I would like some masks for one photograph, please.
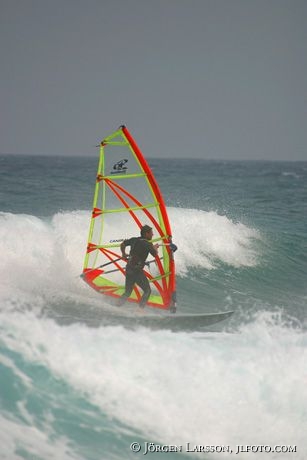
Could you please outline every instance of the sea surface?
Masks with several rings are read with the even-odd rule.
[[[142,327],[129,329],[120,323],[107,327],[94,319],[111,310],[103,297],[89,288],[80,278],[86,246],[98,158],[94,157],[44,157],[20,155],[0,157],[0,460],[99,460],[157,458],[175,459],[212,458],[306,460],[307,454],[307,162],[257,162],[148,159],[164,196],[173,230],[173,240],[179,249],[176,253],[178,311],[185,313],[211,313],[235,310],[231,318],[210,328],[193,332],[158,330]]]

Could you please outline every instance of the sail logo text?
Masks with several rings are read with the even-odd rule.
[[[128,167],[124,165],[129,162],[128,161],[128,159],[122,159],[113,165],[113,170],[111,171],[111,175],[118,174],[126,174]]]

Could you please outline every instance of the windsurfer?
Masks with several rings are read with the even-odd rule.
[[[120,248],[124,259],[128,260],[126,268],[125,291],[118,301],[117,306],[122,306],[131,295],[134,285],[137,284],[143,290],[143,294],[139,303],[140,308],[144,308],[148,300],[151,293],[149,282],[143,270],[147,258],[149,253],[155,258],[158,254],[159,243],[154,245],[150,242],[153,236],[153,231],[151,227],[145,224],[141,229],[141,237],[134,237],[125,240],[121,243]],[[131,247],[129,258],[125,250],[127,246]]]

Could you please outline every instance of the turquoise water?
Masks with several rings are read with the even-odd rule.
[[[307,334],[306,330],[307,286],[307,162],[234,162],[154,159],[149,161],[165,198],[173,230],[174,241],[180,249],[175,253],[178,276],[178,310],[188,313],[236,310],[231,319],[208,330],[189,333],[185,332],[156,331],[144,328],[129,330],[120,324],[111,327],[95,324],[95,318],[111,309],[102,298],[79,279],[85,250],[97,163],[97,158],[80,158],[1,156],[0,161],[1,188],[0,193],[1,299],[0,322],[0,459],[112,459],[145,457],[147,443],[154,443],[146,456],[160,455],[169,458],[235,458],[244,459],[263,457],[263,452],[237,452],[237,445],[271,446],[265,458],[304,459],[307,448],[304,426],[307,422]],[[210,454],[190,452],[186,444],[207,446],[225,446],[224,451]],[[273,453],[275,445],[296,447],[296,452]],[[91,323],[76,320],[68,324],[61,320],[62,314],[74,318],[91,318]],[[135,453],[129,446],[134,442],[139,442],[142,451]]]

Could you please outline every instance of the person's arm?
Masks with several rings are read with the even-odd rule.
[[[126,244],[130,241],[129,240],[125,240],[121,243],[120,247],[122,254],[123,259],[128,259],[128,255],[126,253],[125,248],[130,244]]]
[[[158,255],[158,251],[159,245],[158,243],[154,245],[151,242],[150,245],[150,249],[149,251],[153,257],[159,256]]]

